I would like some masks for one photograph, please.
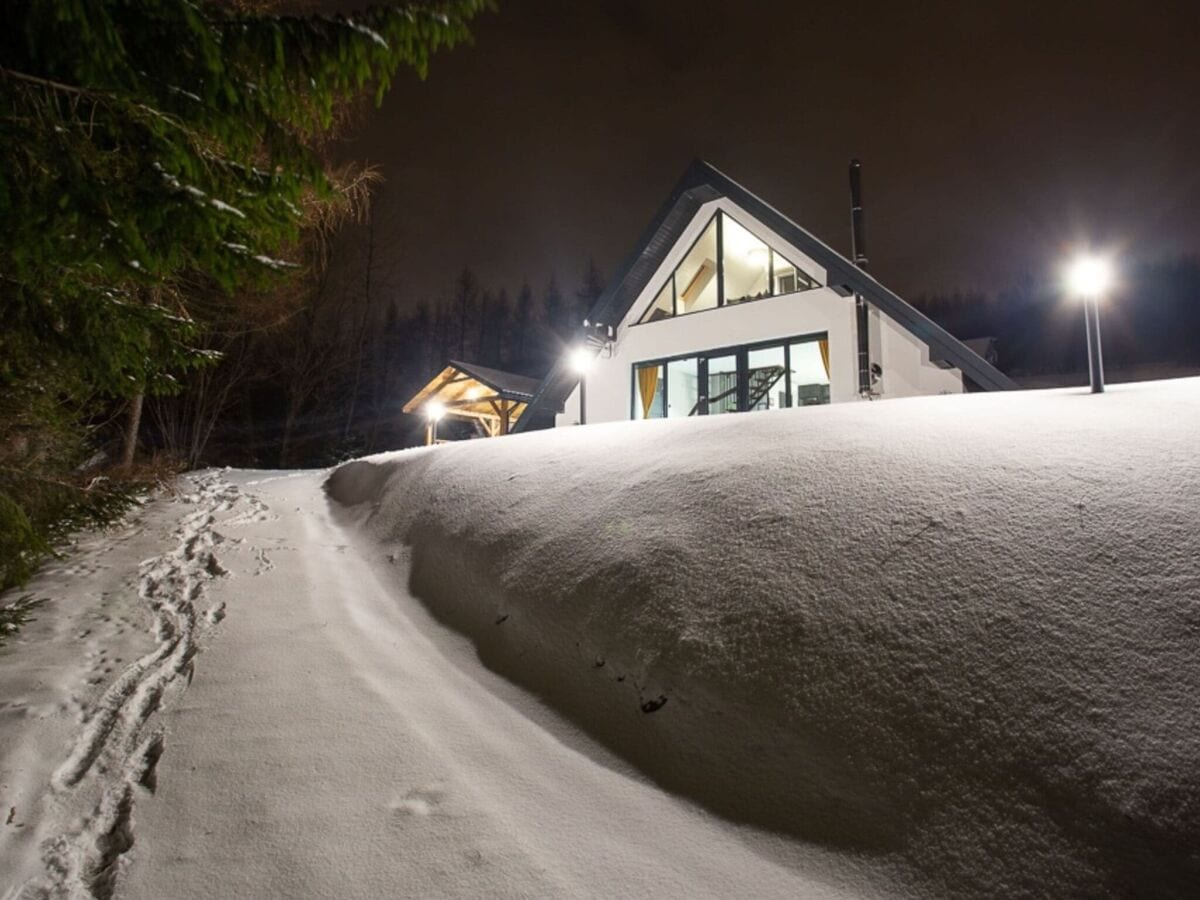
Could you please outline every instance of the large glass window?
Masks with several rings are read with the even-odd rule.
[[[773,252],[772,261],[773,265],[774,293],[778,295],[808,290],[819,286],[816,280],[781,255]]]
[[[632,415],[634,419],[708,415],[749,410],[762,410],[830,403],[830,370],[828,338],[820,334],[768,344],[729,348],[697,356],[636,364],[633,368],[634,406]]]
[[[772,293],[770,276],[771,264],[771,251],[768,246],[728,216],[723,218],[723,270],[725,282],[725,303],[733,304],[768,296]]]
[[[717,271],[718,245],[718,217],[714,217],[680,264],[674,275],[676,298],[676,315],[717,307],[719,298]]]
[[[830,403],[830,378],[828,340],[823,338],[818,340],[808,340],[789,344],[790,371],[789,378],[791,395],[790,406],[799,406]]]
[[[748,408],[752,410],[779,409],[788,405],[786,370],[786,348],[781,345],[772,347],[750,350],[747,357]]]
[[[660,319],[674,316],[674,279],[669,279],[660,292],[651,307],[641,321],[643,322],[656,321]]]
[[[661,287],[639,323],[653,322],[664,318],[767,297],[811,289],[819,286],[818,281],[724,212],[719,212],[713,216],[673,273]]]
[[[635,366],[633,419],[661,418],[665,417],[665,392],[664,365],[656,363]]]
[[[707,414],[735,412],[739,409],[739,371],[737,354],[707,358]]]
[[[667,393],[666,397],[668,418],[692,416],[698,414],[699,396],[699,360],[695,357],[667,362]]]

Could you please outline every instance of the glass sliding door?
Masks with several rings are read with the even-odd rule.
[[[826,404],[830,402],[830,385],[828,343],[828,339],[823,337],[818,339],[810,339],[789,344],[788,349],[789,355],[790,405],[795,406]]]
[[[749,350],[747,358],[748,409],[755,410],[778,409],[789,405],[786,372],[787,366],[785,345],[777,345],[772,347]]]
[[[666,392],[667,409],[666,414],[668,418],[685,417],[699,414],[699,361],[696,356],[684,359],[669,361],[666,365],[667,394]]]
[[[739,372],[737,354],[731,354],[707,358],[706,374],[707,398],[707,415],[734,412],[739,410]]]
[[[817,333],[766,344],[754,344],[723,348],[708,354],[637,363],[633,367],[633,401],[632,418],[678,418],[753,410],[766,410],[830,403],[830,372],[829,343],[826,333]]]
[[[665,417],[665,392],[664,365],[659,362],[634,366],[634,390],[633,419],[661,418]]]

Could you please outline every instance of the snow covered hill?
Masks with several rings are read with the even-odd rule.
[[[29,584],[32,620],[0,652],[0,898],[639,897],[716,898],[1196,896],[1200,861],[1200,379],[1121,386],[1098,398],[1078,390],[926,398],[694,420],[592,426],[378,456],[327,472],[204,471],[181,478],[178,493],[155,497],[111,533],[88,535]]]
[[[328,492],[394,561],[397,590],[412,591],[438,618],[471,637],[486,665],[531,690],[664,786],[730,818],[794,836],[890,874],[892,889],[942,896],[1189,895],[1200,880],[1200,379],[1118,386],[1098,397],[1076,390],[940,397],[691,420],[600,425],[386,455],[346,464],[329,478]]]

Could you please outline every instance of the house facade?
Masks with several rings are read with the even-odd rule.
[[[825,403],[962,392],[968,384],[987,391],[1016,387],[1002,373],[857,266],[707,163],[698,160],[689,167],[589,316],[579,336],[587,366],[578,367],[563,359],[539,386],[515,432],[538,420],[557,425],[762,411]]]

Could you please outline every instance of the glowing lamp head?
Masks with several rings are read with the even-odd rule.
[[[1112,264],[1106,259],[1094,256],[1080,256],[1069,265],[1066,272],[1066,282],[1071,295],[1087,298],[1096,298],[1104,294],[1112,284],[1113,278]]]
[[[423,405],[424,413],[427,419],[432,422],[436,422],[442,419],[447,411],[445,407],[440,401],[431,401]]]
[[[481,388],[477,386],[470,386],[465,392],[465,398],[469,400],[475,400],[480,398],[484,394]]]
[[[594,361],[594,354],[586,347],[581,346],[575,348],[570,352],[569,361],[571,368],[580,375],[584,374],[591,368]]]

